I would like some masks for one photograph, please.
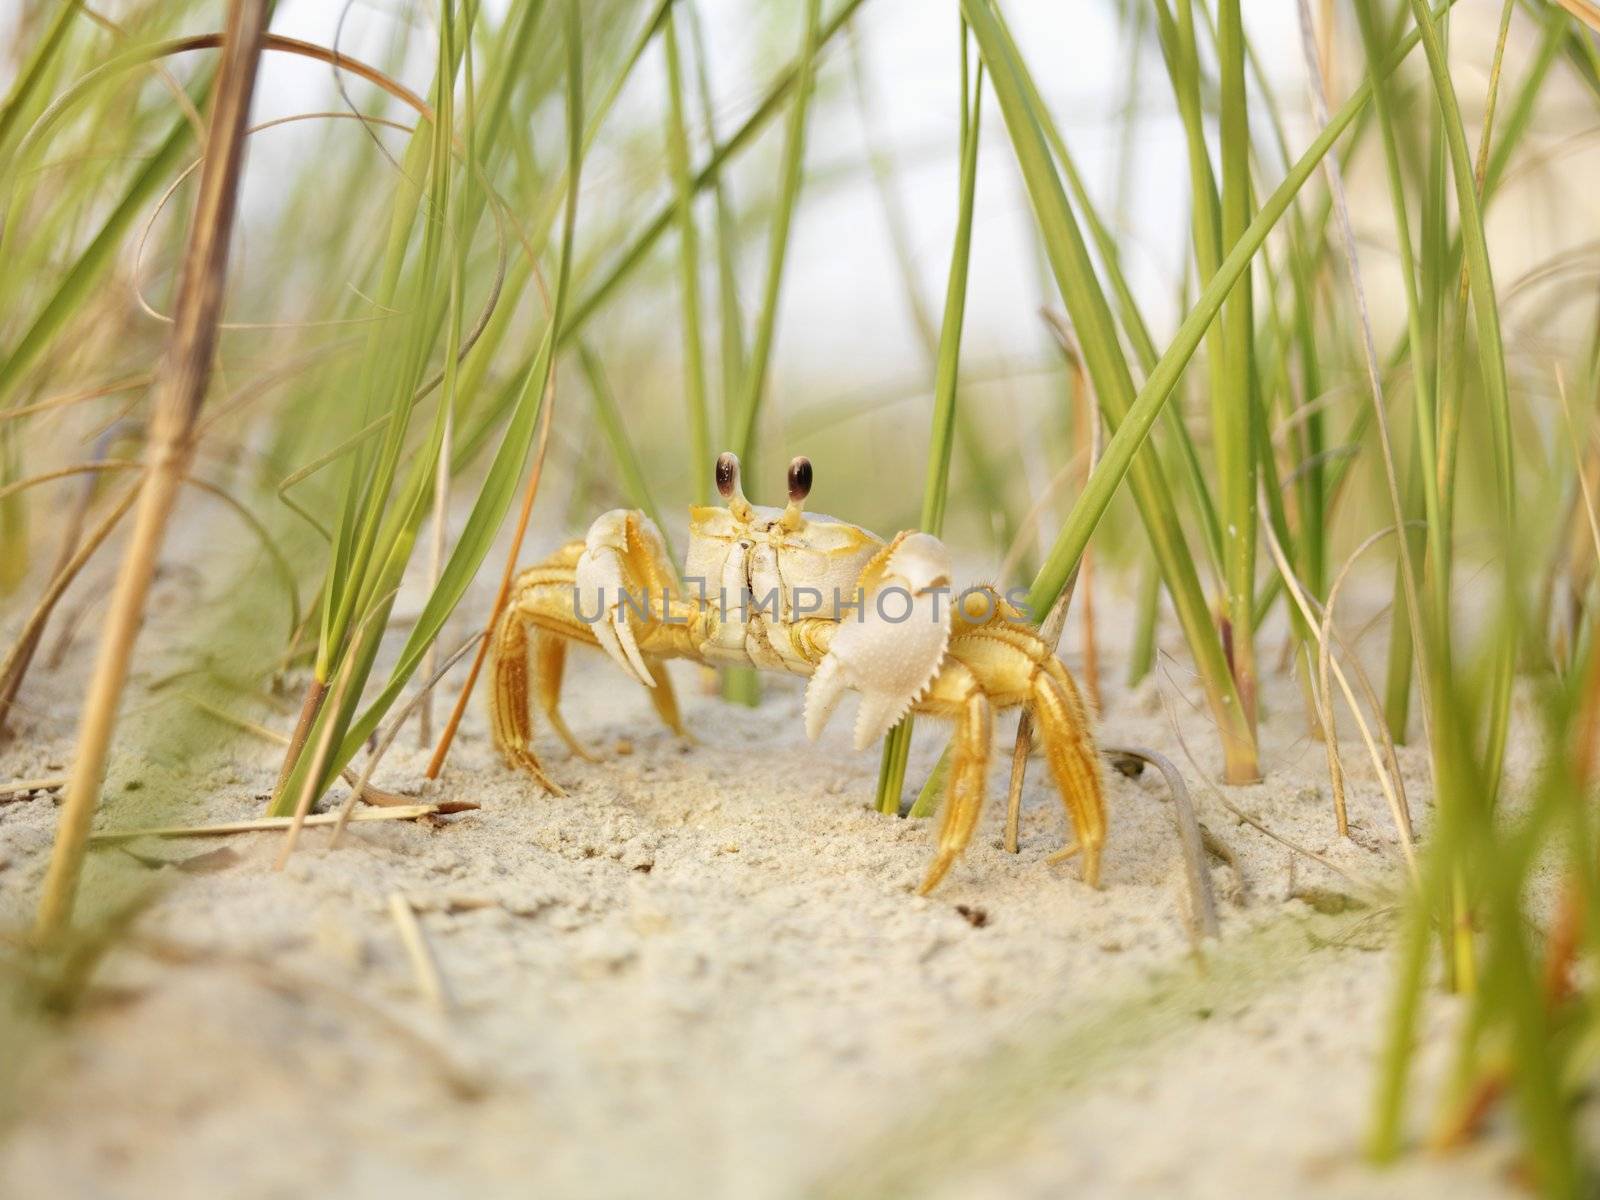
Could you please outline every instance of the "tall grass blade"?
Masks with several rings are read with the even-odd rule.
[[[961,337],[964,323],[972,238],[984,68],[980,62],[974,72],[969,70],[968,32],[964,20],[961,29],[961,81],[960,161],[957,219],[937,350],[933,415],[919,528],[936,536],[942,532],[949,488],[949,472],[955,437]],[[888,814],[898,813],[915,720],[910,715],[885,737],[876,800],[878,811]]]
[[[319,793],[355,755],[400,695],[474,577],[512,503],[534,437],[553,364],[555,344],[571,286],[573,242],[583,146],[581,24],[578,0],[567,0],[564,25],[567,53],[566,127],[568,151],[565,219],[551,316],[533,364],[523,376],[504,435],[457,543],[381,691],[358,716],[325,709],[319,720],[337,722],[336,749],[329,757],[316,784]],[[303,774],[312,768],[308,756],[303,754],[280,790],[269,815],[284,815]],[[410,547],[403,530],[390,523],[392,550],[382,578],[396,579]],[[356,679],[365,679],[378,639],[372,641]]]
[[[1084,353],[1085,364],[1109,423],[1114,429],[1128,417],[1135,394],[1132,378],[1118,342],[1111,314],[1022,81],[1027,72],[1007,42],[990,0],[963,0],[963,9],[985,63],[1022,171],[1056,279]],[[1222,737],[1229,778],[1254,779],[1257,775],[1255,746],[1239,702],[1216,628],[1212,624],[1170,494],[1153,457],[1128,455],[1111,482],[1104,462],[1091,478],[1085,497],[1093,493],[1098,479],[1106,485],[1103,505],[1130,470],[1134,496],[1199,668]],[[1049,612],[1088,540],[1086,536],[1066,559],[1060,538],[1030,591],[1029,606],[1034,615]],[[1152,423],[1161,405],[1150,405]],[[1083,509],[1083,496],[1073,511]]]
[[[1247,269],[1227,298],[1222,315],[1220,376],[1223,389],[1212,396],[1213,427],[1224,553],[1231,667],[1245,721],[1254,738],[1257,718],[1254,610],[1255,597],[1257,444],[1263,436],[1256,419],[1257,408],[1254,396],[1254,328],[1251,273]],[[1239,0],[1221,0],[1218,5],[1222,182],[1219,253],[1224,253],[1236,245],[1248,227],[1251,214],[1249,107],[1245,89],[1245,43]]]
[[[1186,316],[1107,445],[1100,464],[1072,509],[1034,587],[1039,599],[1057,595],[1133,462],[1178,380],[1220,310],[1227,295],[1325,155],[1353,122],[1370,97],[1370,80],[1354,91],[1258,210],[1257,214]],[[1381,78],[1395,69],[1421,38],[1415,31],[1401,39],[1374,73]],[[1446,11],[1453,0],[1446,0],[1439,11]]]
[[[149,466],[140,490],[133,533],[116,580],[93,672],[85,696],[78,739],[37,916],[36,934],[42,941],[59,935],[70,923],[91,821],[99,800],[118,708],[168,520],[194,447],[192,435],[211,376],[245,149],[245,132],[268,15],[268,0],[232,0],[217,89],[208,125],[206,154],[167,351],[156,385],[147,456]]]
[[[815,53],[819,43],[820,0],[807,0],[804,38],[797,71],[795,90],[786,130],[780,179],[769,237],[765,282],[756,320],[756,329],[739,402],[730,413],[727,431],[728,442],[743,461],[751,459],[776,331],[781,292],[790,241],[790,231],[803,176],[807,118],[813,84]]]
[[[726,163],[739,154],[783,109],[783,104],[800,80],[802,59],[821,50],[845,25],[865,0],[846,0],[834,15],[819,27],[798,59],[779,75],[755,109],[726,140],[715,145],[706,164],[693,176],[696,193],[714,185]],[[572,307],[560,332],[563,343],[576,333],[639,266],[662,235],[672,226],[677,202],[668,201],[619,255],[610,269]]]
[[[701,323],[699,235],[694,210],[695,193],[691,176],[684,79],[674,14],[668,11],[662,35],[668,71],[669,106],[667,139],[668,159],[676,200],[679,243],[686,404],[689,418],[690,478],[694,483],[696,503],[710,504],[712,448]]]

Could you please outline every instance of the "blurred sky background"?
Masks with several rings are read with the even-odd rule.
[[[808,139],[807,170],[821,182],[802,193],[794,230],[773,376],[789,381],[848,362],[855,379],[901,380],[925,365],[908,313],[876,184],[860,167],[868,147],[848,49],[841,38],[828,47]],[[868,0],[854,20],[866,73],[874,141],[894,155],[898,187],[924,295],[938,313],[955,219],[957,4],[926,0]],[[1117,0],[1026,0],[1005,11],[1085,172],[1107,205],[1115,199],[1128,52]],[[992,96],[985,106],[966,343],[980,357],[1040,357],[1049,349],[1035,312],[1041,284],[1022,185]],[[1172,289],[1187,243],[1187,173],[1181,154],[1181,128],[1158,60],[1151,56],[1139,72],[1154,88],[1137,105],[1137,150],[1127,180],[1128,207],[1117,215],[1134,284],[1159,328],[1173,316]],[[701,0],[720,130],[728,132],[748,113],[775,72],[798,51],[803,2]],[[1293,0],[1249,0],[1245,17],[1282,98],[1298,110],[1304,93]],[[256,118],[338,103],[325,64],[270,55]],[[646,134],[662,127],[667,82],[659,52],[651,51],[620,99],[610,134],[629,126]],[[342,6],[329,0],[284,0],[272,26],[281,33],[331,45]],[[345,17],[340,44],[354,55],[372,54],[382,46],[402,5],[354,4]],[[781,127],[775,125],[733,174],[736,201],[772,184]],[[607,159],[604,136],[599,152],[585,167],[586,194],[614,187],[640,166]],[[745,245],[745,295],[752,296],[764,269],[765,238],[759,232]],[[421,38],[406,81],[425,91],[431,65],[429,39]],[[664,145],[648,179],[631,181],[665,196]],[[315,135],[287,130],[275,136],[271,154],[292,154],[294,140]],[[650,6],[641,0],[632,32]]]
[[[866,95],[858,96],[850,46],[840,37],[826,49],[808,131],[808,184],[800,197],[784,284],[765,425],[816,406],[861,410],[851,419],[859,455],[847,443],[834,453],[841,469],[856,472],[875,458],[892,472],[890,489],[905,493],[905,508],[860,514],[883,524],[909,519],[920,491],[933,372],[911,318],[877,182],[866,167],[869,144],[891,155],[904,233],[927,310],[938,320],[956,211],[958,5],[952,0],[867,0],[854,20]],[[1010,0],[1003,9],[1090,186],[1121,241],[1124,267],[1160,343],[1173,328],[1189,245],[1187,168],[1171,90],[1148,25],[1139,60],[1130,63],[1127,14],[1146,0]],[[1036,313],[1041,300],[1056,302],[1036,246],[1026,199],[997,105],[986,98],[962,370],[974,374],[1015,373],[996,389],[971,393],[978,408],[1014,405],[1024,432],[1042,412],[1059,415],[1059,387],[1029,388],[1028,379],[1061,362]],[[638,230],[668,195],[664,134],[667,83],[658,44],[646,52],[584,167],[579,252],[606,261],[619,228]],[[682,441],[675,237],[667,235],[652,260],[591,328],[609,359],[620,400],[640,413],[640,437]],[[799,51],[802,0],[700,0],[719,130],[724,137],[749,114],[775,73]],[[418,93],[429,87],[434,43],[431,6],[402,0],[281,0],[272,28],[377,63],[402,62],[397,74]],[[1570,164],[1505,193],[1489,217],[1499,285],[1566,244],[1586,246],[1597,217],[1594,190],[1574,185],[1587,175]],[[303,122],[257,135],[251,144],[237,272],[262,270],[280,197],[326,146],[327,122]],[[1312,136],[1295,0],[1245,0],[1247,31],[1286,115],[1291,152],[1299,153]],[[1352,204],[1380,340],[1403,320],[1393,267],[1389,206],[1378,156],[1365,155],[1350,176]],[[746,310],[753,308],[766,267],[767,223],[763,205],[775,185],[783,128],[778,120],[734,164],[727,178],[745,230],[740,263]],[[345,108],[326,63],[269,53],[255,103],[254,119]],[[1482,110],[1498,3],[1459,3],[1451,32],[1455,80],[1473,141]],[[1354,18],[1340,2],[1332,90],[1336,106],[1354,86]],[[310,320],[332,316],[342,281],[322,280],[308,290],[306,314],[231,312],[231,320]],[[709,377],[716,382],[715,294],[709,200],[701,197]],[[652,455],[664,503],[687,499],[684,454]],[[1518,79],[1535,45],[1536,25],[1519,10],[1507,52],[1507,80]],[[589,17],[622,11],[614,42],[629,42],[653,6],[641,1],[584,8]],[[762,439],[769,467],[812,444],[793,431]],[[541,163],[560,155],[560,112],[551,110],[536,135]],[[409,116],[370,86],[352,80],[349,95],[367,111]],[[391,188],[390,168],[373,153],[374,238]],[[1536,119],[1528,146],[1554,145],[1573,130]],[[160,297],[171,267],[152,257],[144,266],[147,292]],[[1019,438],[1031,496],[1044,487],[1024,434]],[[1571,82],[1556,79],[1543,103],[1559,105]],[[591,100],[608,79],[596,70],[586,82]],[[1130,117],[1124,113],[1131,71],[1138,80]],[[826,504],[829,477],[819,466],[819,495]],[[1282,167],[1268,152],[1269,187]],[[353,146],[364,136],[354,122],[345,122]],[[178,220],[185,208],[174,204],[159,219]]]

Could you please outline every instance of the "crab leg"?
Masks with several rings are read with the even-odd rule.
[[[964,711],[970,678],[989,709],[1023,705],[1034,713],[1039,741],[1076,840],[1051,861],[1082,853],[1082,879],[1091,886],[1097,886],[1106,825],[1099,762],[1090,738],[1090,715],[1070,674],[1034,631],[997,613],[985,622],[971,625],[959,619],[944,668],[927,696],[915,706],[920,711],[955,717],[961,722],[953,754],[950,788],[940,832],[939,857],[924,890],[936,883],[953,857],[969,842],[982,798],[982,776],[963,778],[962,767],[973,761],[967,733],[969,718]]]
[[[649,697],[661,720],[678,737],[692,741],[692,736],[683,723],[672,684],[663,664],[659,661],[647,661],[652,684],[648,691]]]
[[[565,792],[547,776],[531,747],[533,733],[528,701],[528,632],[523,614],[513,605],[507,608],[496,631],[490,698],[491,730],[495,744],[512,764],[527,770],[546,791],[562,796]]]
[[[918,892],[925,895],[939,883],[953,862],[968,846],[981,816],[992,737],[992,706],[971,671],[958,663],[948,663],[930,694],[918,708],[957,713],[957,733],[953,744],[947,796],[940,825],[936,855]]]
[[[533,668],[533,691],[549,724],[576,756],[590,761],[594,757],[575,739],[558,708],[568,642],[574,640],[596,645],[592,629],[574,618],[571,599],[575,567],[584,543],[574,541],[562,547],[543,563],[524,572],[517,580],[515,600],[507,614],[515,613],[520,624],[534,628],[513,635],[504,621],[497,635],[491,708],[497,745],[508,747],[516,739],[511,735],[512,723],[522,726],[521,751],[531,755],[532,725],[527,721],[528,697],[526,657],[531,641]],[[526,762],[508,749],[507,755],[524,767]]]
[[[547,721],[574,755],[586,761],[598,761],[573,735],[559,710],[559,703],[568,643],[561,637],[541,630],[533,637],[534,671],[538,701]]]
[[[1089,740],[1087,714],[1074,682],[1061,664],[1051,656],[1034,679],[1032,704],[1042,747],[1077,837],[1077,843],[1056,857],[1068,856],[1074,849],[1082,851],[1082,880],[1091,887],[1098,887],[1101,850],[1105,839],[1106,824],[1099,761]]]
[[[600,631],[612,632],[606,619],[593,624],[585,618],[598,606],[579,608],[579,568],[591,549],[587,542],[574,542],[564,546],[543,563],[523,573],[516,582],[516,597],[496,631],[490,693],[491,730],[496,745],[512,764],[527,770],[550,792],[561,792],[546,774],[532,748],[531,693],[554,731],[576,756],[592,761],[594,756],[575,738],[558,708],[568,642],[605,646]],[[660,717],[674,732],[687,738],[670,682],[655,656],[678,654],[689,610],[678,597],[673,598],[675,624],[641,623],[640,641],[633,642],[644,670],[643,682]],[[650,587],[658,604],[663,594],[662,564],[643,556],[644,562],[630,561],[630,569],[642,569],[647,582],[634,584],[641,596]],[[620,523],[626,545],[629,513]],[[634,545],[645,546],[647,537],[641,532]]]

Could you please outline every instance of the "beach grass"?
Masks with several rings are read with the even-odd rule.
[[[940,78],[954,117],[930,149],[885,144],[868,44],[872,3],[814,0],[752,17],[761,48],[731,93],[694,0],[435,0],[367,56],[276,35],[264,0],[230,0],[223,30],[188,0],[106,16],[77,4],[21,6],[0,109],[0,594],[16,615],[0,666],[0,738],[16,738],[65,601],[114,568],[34,937],[43,945],[96,917],[75,907],[151,585],[185,496],[225,511],[259,561],[250,655],[229,683],[264,704],[294,688],[281,772],[264,817],[302,817],[405,718],[450,671],[434,662],[492,613],[460,612],[521,499],[500,606],[530,528],[551,543],[616,504],[645,511],[680,549],[684,504],[712,502],[712,462],[730,448],[756,472],[791,452],[785,335],[808,215],[845,195],[884,214],[918,363],[905,396],[863,399],[856,363],[829,364],[848,401],[806,409],[806,436],[856,474],[827,477],[858,513],[892,514],[1018,576],[1038,622],[1062,601],[1093,547],[1099,580],[1136,614],[1129,660],[1103,672],[1108,688],[1190,688],[1220,778],[1244,787],[1273,771],[1258,735],[1269,718],[1328,740],[1331,791],[1343,797],[1337,732],[1352,708],[1383,780],[1399,774],[1394,743],[1426,746],[1406,761],[1432,799],[1410,869],[1368,1149],[1381,1162],[1406,1150],[1413,1056],[1429,992],[1461,993],[1460,1046],[1436,1124],[1441,1145],[1470,1139],[1503,1093],[1541,1190],[1575,1195],[1594,1179],[1573,1116],[1594,1069],[1593,961],[1600,948],[1593,800],[1600,735],[1599,543],[1594,256],[1531,262],[1496,213],[1586,187],[1582,145],[1600,95],[1594,20],[1580,0],[1297,2],[1294,84],[1242,0],[1106,1],[1121,40],[1110,156],[1095,154],[1057,87],[1073,49],[1029,36],[1031,14],[1012,0],[960,0],[939,11],[957,42]],[[1034,379],[968,345],[988,260],[986,180],[1000,170],[1021,183],[1017,220],[1039,260],[1039,297],[1068,348]],[[338,71],[341,109],[248,123],[255,78],[282,56]],[[1330,613],[1340,580],[1381,574],[1383,678],[1373,684]],[[1181,253],[1157,284],[1126,216],[1141,187],[1167,189]],[[900,811],[913,733],[908,719],[885,738],[875,808]],[[1261,681],[1277,660],[1299,676],[1305,713],[1263,713]],[[284,184],[267,216],[250,208],[249,156],[276,163]],[[874,471],[871,440],[892,422],[916,469]],[[835,137],[849,71],[866,153]],[[954,187],[903,199],[923,158],[946,166]],[[535,506],[546,464],[569,488],[561,518]],[[725,669],[724,699],[760,703],[754,670]],[[1167,123],[1161,179],[1142,177],[1151,121]],[[438,776],[478,671],[474,667],[429,769]],[[937,210],[942,239],[932,252],[908,228]],[[921,268],[937,257],[943,305],[922,296]],[[1097,419],[1107,437],[1091,471],[1080,462]],[[935,770],[911,812],[932,813],[942,785]],[[265,159],[273,140],[294,136],[299,159]]]

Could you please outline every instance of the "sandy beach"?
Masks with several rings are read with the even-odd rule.
[[[913,895],[931,852],[932,824],[870,811],[878,753],[852,753],[843,719],[814,747],[803,738],[800,680],[773,679],[754,711],[708,696],[698,668],[673,673],[696,743],[686,746],[659,724],[642,692],[595,652],[576,652],[568,670],[568,722],[601,760],[584,764],[544,731],[539,748],[568,797],[552,798],[495,759],[477,703],[442,781],[425,784],[426,755],[408,729],[377,771],[377,784],[425,800],[468,800],[479,808],[442,818],[352,824],[335,849],[328,828],[307,829],[282,871],[283,833],[130,842],[95,852],[90,886],[161,885],[70,1023],[30,1025],[12,1130],[0,1150],[0,1191],[13,1196],[434,1196],[1148,1195],[1518,1195],[1513,1148],[1499,1134],[1455,1156],[1416,1154],[1381,1174],[1360,1157],[1392,977],[1390,948],[1401,863],[1392,819],[1355,736],[1347,738],[1351,838],[1335,836],[1324,747],[1311,736],[1293,677],[1272,675],[1264,702],[1263,785],[1216,790],[1217,743],[1175,657],[1132,693],[1107,671],[1101,739],[1153,748],[1180,767],[1207,835],[1222,936],[1196,946],[1171,804],[1158,774],[1107,773],[1111,826],[1101,890],[1045,859],[1065,842],[1065,817],[1036,760],[1025,790],[1020,854],[1000,841],[1013,722],[999,722],[988,812],[971,850],[930,898]],[[0,879],[7,924],[24,924],[56,819],[50,797],[0,803]],[[272,745],[246,736],[218,760],[182,824],[256,817],[279,764]],[[1452,1002],[1440,994],[1430,1010],[1413,1129],[1423,1137],[1452,1043]],[[148,824],[136,757],[113,769],[102,827]],[[70,741],[26,738],[0,759],[0,778],[35,777],[60,767]],[[45,729],[69,728],[75,686],[71,668],[39,679],[33,718]],[[415,914],[444,994],[432,998],[391,912],[398,895]],[[151,644],[181,628],[190,580],[178,574],[152,623]],[[1425,758],[1399,750],[1419,829],[1428,827]],[[923,780],[943,744],[942,728],[921,724],[909,777]],[[1117,662],[1119,629],[1101,628],[1102,654]],[[1129,607],[1107,591],[1101,613]],[[1079,667],[1071,625],[1064,658]]]

